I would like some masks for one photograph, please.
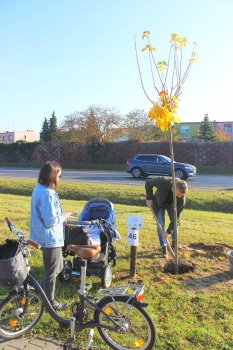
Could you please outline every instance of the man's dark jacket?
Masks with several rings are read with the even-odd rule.
[[[169,192],[172,187],[172,181],[170,178],[162,177],[155,177],[155,178],[147,180],[145,183],[146,195],[146,199],[149,200],[153,200],[152,208],[157,216],[159,208],[163,205],[163,204],[166,200]],[[179,226],[180,220],[180,216],[185,206],[185,196],[184,196],[180,198],[176,198],[177,200],[177,223]],[[174,227],[174,222],[170,222],[170,223],[166,232],[170,234],[173,233]],[[156,187],[157,189],[155,193],[153,193],[153,188]],[[173,211],[173,201],[171,205],[172,209],[172,213]]]

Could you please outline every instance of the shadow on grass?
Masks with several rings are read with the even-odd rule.
[[[205,289],[209,287],[220,283],[232,281],[233,279],[233,274],[232,276],[229,272],[226,272],[222,273],[218,273],[211,275],[203,277],[192,278],[182,282],[187,287],[193,290],[198,291]]]

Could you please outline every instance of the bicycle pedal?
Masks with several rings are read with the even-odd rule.
[[[69,338],[63,346],[63,350],[70,350],[70,349],[74,350],[73,346],[74,342],[74,339],[73,338]]]

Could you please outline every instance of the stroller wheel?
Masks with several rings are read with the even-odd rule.
[[[69,260],[65,260],[64,262],[64,266],[62,270],[59,274],[59,278],[61,282],[68,282],[70,280],[72,271],[72,265],[70,261]]]
[[[110,266],[111,265],[113,267],[115,267],[116,263],[116,258],[114,257],[115,258],[110,257],[108,262]]]
[[[107,265],[107,266],[102,268],[101,275],[101,286],[105,288],[109,288],[111,284],[112,280],[112,270],[111,265]]]

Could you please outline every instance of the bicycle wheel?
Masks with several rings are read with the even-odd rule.
[[[156,329],[152,319],[147,311],[132,300],[128,302],[129,297],[123,296],[115,296],[114,300],[110,297],[103,298],[98,304],[101,309],[116,322],[118,326],[122,326],[120,331],[115,328],[115,330],[110,330],[106,328],[97,327],[100,334],[103,339],[112,349],[119,350],[133,350],[137,349],[142,350],[151,350],[155,344],[156,336]],[[114,327],[113,322],[107,319],[107,317],[98,310],[96,310],[95,317],[95,322],[105,325]]]
[[[21,291],[13,293],[6,298],[0,305],[0,336],[5,339],[13,339],[18,337],[27,332],[34,327],[41,317],[44,310],[44,306],[41,299],[40,295],[36,293],[34,289],[30,288],[28,298],[28,305],[26,306],[25,290],[23,288]]]

